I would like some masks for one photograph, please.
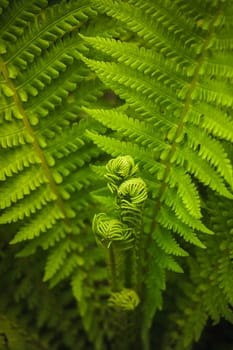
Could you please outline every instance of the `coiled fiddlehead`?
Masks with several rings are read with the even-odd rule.
[[[118,194],[118,203],[121,209],[121,217],[122,221],[131,225],[136,226],[141,222],[142,214],[142,208],[147,197],[147,188],[145,182],[140,178],[132,178],[125,181],[119,186],[117,194]]]
[[[140,301],[140,300],[137,294],[133,289],[124,288],[119,292],[112,293],[108,301],[109,306],[115,309],[126,311],[131,311],[135,309],[138,305]]]
[[[120,156],[110,160],[107,164],[106,167],[107,172],[104,177],[108,180],[108,186],[110,190],[112,193],[117,192],[117,190],[120,184],[126,179],[133,176],[137,171],[138,169],[137,164],[136,166],[133,159],[131,156],[125,155],[127,156]]]
[[[130,179],[125,181],[119,186],[118,191],[118,196],[121,198],[126,198],[128,201],[137,206],[141,206],[145,201],[147,198],[147,188],[145,182],[140,178],[132,178]]]
[[[130,245],[133,241],[133,238],[132,233],[120,220],[112,218],[110,218],[104,213],[99,213],[94,216],[92,226],[93,231],[96,237],[98,243],[99,243],[104,247],[109,249],[112,242],[119,242],[123,241],[125,243]]]

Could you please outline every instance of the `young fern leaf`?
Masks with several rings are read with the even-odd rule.
[[[135,177],[138,168],[131,156],[120,156],[109,161],[106,166],[106,172],[105,177],[108,181],[107,185],[109,189],[115,196],[117,210],[111,217],[105,213],[96,214],[93,219],[92,228],[97,242],[100,247],[104,248],[108,256],[109,274],[109,284],[111,288],[111,293],[108,300],[108,305],[113,319],[117,320],[111,332],[115,335],[110,339],[114,349],[121,347],[121,341],[118,337],[118,332],[122,332],[125,338],[130,331],[130,326],[128,322],[130,318],[130,314],[135,310],[136,313],[131,321],[136,328],[139,321],[136,317],[140,307],[140,299],[142,279],[142,262],[144,253],[142,247],[143,238],[142,223],[142,214],[144,203],[147,198],[147,188],[145,182],[140,178]],[[129,338],[127,342],[129,346],[135,346],[135,335],[131,341]],[[125,324],[125,329],[122,329],[122,324]],[[123,320],[119,323],[120,318]]]

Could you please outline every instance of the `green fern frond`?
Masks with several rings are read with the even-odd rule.
[[[63,213],[59,212],[56,207],[56,206],[50,204],[46,206],[43,210],[37,211],[37,215],[32,216],[31,221],[27,223],[20,229],[11,242],[13,244],[18,243],[25,240],[30,240],[49,230],[51,228],[57,223],[57,220],[64,219],[64,217]]]
[[[94,238],[87,233],[91,230],[90,214],[95,205],[91,192],[99,181],[89,168],[90,163],[94,164],[101,152],[89,141],[85,134],[86,128],[95,128],[96,122],[87,117],[82,110],[83,106],[87,107],[103,95],[104,87],[81,61],[79,57],[87,51],[86,45],[78,35],[79,30],[85,33],[89,18],[96,16],[97,12],[89,1],[65,1],[50,7],[44,0],[33,2],[25,1],[2,2],[0,52],[0,84],[1,98],[0,121],[1,126],[0,139],[1,150],[0,159],[1,166],[0,175],[0,223],[14,228],[14,234],[8,237],[11,244],[20,243],[21,250],[15,252],[19,258],[37,254],[46,261],[44,279],[52,287],[64,280],[70,280],[78,273],[89,275],[95,264],[102,266],[104,258],[93,249]],[[96,332],[91,337],[91,343],[97,339],[103,345],[103,332],[99,332],[101,326],[98,320],[98,306],[91,309],[92,322],[96,322]],[[86,298],[80,304],[90,301],[89,288],[94,292],[102,276],[98,276],[88,285],[82,286]],[[83,324],[87,324],[88,313],[84,313]],[[84,327],[86,332],[91,333],[91,327]],[[93,256],[87,256],[87,252],[93,251]],[[101,126],[96,130],[104,130]]]
[[[16,121],[13,126],[11,123],[5,123],[3,126],[1,123],[1,130],[0,143],[2,148],[15,147],[13,146],[29,143],[33,141],[33,139],[27,131],[22,127],[21,123]]]
[[[232,203],[230,199],[217,197],[212,193],[208,193],[207,202],[207,220],[215,235],[204,238],[204,242],[207,247],[205,251],[196,249],[195,256],[187,258],[188,264],[189,278],[181,279],[178,283],[175,281],[176,298],[175,303],[177,309],[170,314],[168,326],[168,331],[164,337],[162,349],[167,350],[173,349],[178,350],[191,348],[193,341],[198,341],[202,331],[208,319],[217,324],[222,317],[232,323],[232,279],[230,278],[232,271],[232,240],[231,233],[232,229],[231,210]],[[171,301],[174,305],[174,295],[170,294]],[[177,330],[174,333],[174,325]],[[175,287],[170,286],[171,290]]]
[[[95,145],[96,144],[106,152],[114,156],[118,156],[124,154],[130,153],[133,158],[143,165],[144,165],[147,170],[152,174],[156,174],[160,170],[164,169],[163,165],[155,161],[151,155],[147,153],[145,148],[140,147],[136,144],[118,140],[107,136],[103,136],[92,132],[88,130],[86,134],[94,141]]]
[[[146,228],[148,235],[147,246],[155,244],[154,252],[148,253],[151,267],[154,259],[159,263],[159,259],[164,262],[161,267],[179,271],[179,268],[171,257],[165,235],[159,233],[168,231],[170,235],[178,234],[183,240],[203,248],[206,245],[199,240],[198,233],[213,233],[200,221],[203,214],[202,195],[199,185],[201,183],[228,198],[232,198],[232,165],[222,141],[232,140],[232,83],[231,78],[232,68],[229,59],[231,54],[230,21],[227,16],[233,9],[231,4],[219,1],[204,4],[198,1],[194,4],[183,1],[159,1],[154,2],[134,0],[128,2],[120,1],[105,1],[95,0],[101,11],[119,21],[119,25],[126,27],[132,35],[127,41],[101,37],[82,37],[87,44],[103,54],[104,58],[82,57],[83,61],[94,71],[107,87],[111,89],[125,102],[126,108],[113,110],[85,110],[89,115],[107,128],[102,134],[90,129],[87,134],[103,151],[113,156],[128,154],[138,160],[146,179],[149,173],[155,177],[147,183],[153,199],[148,210]],[[154,266],[147,276],[154,272]],[[199,181],[194,183],[194,176]],[[154,241],[150,237],[157,237]]]
[[[154,239],[157,243],[160,248],[168,254],[170,255],[171,254],[177,256],[186,256],[188,255],[186,251],[180,247],[172,236],[170,232],[162,228],[161,228],[156,231],[156,235],[153,236]]]
[[[212,166],[214,166],[225,180],[231,187],[233,186],[232,181],[232,166],[230,161],[227,157],[227,155],[222,145],[219,141],[212,138],[199,130],[196,127],[187,132],[189,141],[195,151],[199,147],[198,154],[203,160],[209,161]]]
[[[202,128],[217,137],[225,139],[229,141],[233,142],[233,137],[232,126],[233,122],[231,117],[230,112],[224,111],[217,109],[210,105],[209,105],[201,103],[199,105],[194,107],[198,112],[198,115],[201,116],[203,112],[203,118],[201,118],[200,125]]]
[[[176,96],[170,87],[165,85],[157,79],[153,79],[150,77],[142,73],[137,71],[137,69],[130,69],[121,63],[118,64],[114,62],[111,63],[107,62],[102,62],[85,59],[83,59],[88,65],[88,66],[96,71],[104,83],[109,85],[109,82],[111,82],[111,89],[118,91],[119,86],[123,86],[128,89],[134,91],[148,97],[158,104],[164,104],[165,106],[169,106],[171,110],[175,110],[181,106],[180,101],[177,100]]]
[[[80,72],[75,72],[77,52],[83,48],[79,39],[78,43],[74,37],[66,35],[69,30],[73,29],[76,24],[85,21],[86,17],[85,12],[93,14],[95,13],[85,0],[79,7],[75,3],[63,4],[64,8],[58,6],[46,8],[45,12],[41,12],[38,18],[31,16],[27,18],[28,24],[32,25],[31,29],[22,34],[20,45],[9,46],[9,53],[12,49],[9,62],[7,53],[2,56],[2,85],[9,90],[4,100],[6,111],[9,105],[13,105],[22,121],[16,121],[11,118],[3,123],[3,135],[1,139],[2,143],[6,149],[2,157],[1,176],[1,181],[5,183],[1,191],[2,196],[7,198],[1,208],[5,208],[16,202],[16,206],[4,211],[2,222],[16,221],[34,213],[39,218],[26,225],[33,231],[28,235],[25,228],[19,231],[17,240],[32,239],[35,231],[35,236],[52,226],[58,218],[73,215],[71,209],[63,203],[63,197],[68,197],[68,192],[62,187],[60,194],[58,187],[63,181],[63,176],[75,171],[78,167],[72,165],[72,155],[85,145],[82,135],[82,127],[78,125],[78,117],[76,125],[69,129],[71,121],[69,111],[67,119],[63,117],[65,109],[60,106],[60,123],[55,118],[57,112],[56,108],[63,100],[67,102],[72,90],[76,89],[76,83],[82,79],[88,72],[83,65]],[[21,52],[33,54],[33,65],[26,67],[20,60],[17,64],[20,69],[23,65],[24,70],[18,71],[17,76],[11,74],[13,56],[18,58]],[[57,38],[56,44],[47,51],[43,50],[43,45],[37,53],[30,52],[37,44],[37,38],[44,34],[49,45]],[[99,152],[90,153],[84,156],[84,160],[79,159],[79,165],[82,166]],[[20,8],[19,4],[12,3],[8,13],[9,17],[14,15],[13,8],[16,12]],[[47,214],[46,205],[53,207],[50,216],[51,222],[46,225],[45,220]],[[46,196],[47,201],[38,194],[43,192],[41,185],[46,182]],[[62,158],[67,159],[61,169],[59,163]],[[73,106],[72,117],[77,109],[71,100]],[[33,203],[33,197],[38,199],[37,205]],[[36,169],[39,169],[37,177],[33,175]],[[49,22],[54,33],[51,37]],[[40,122],[40,115],[47,118]],[[66,134],[60,131],[66,126]],[[9,135],[9,130],[13,127],[14,132]],[[99,85],[98,95],[102,89]],[[53,200],[50,205],[46,202]],[[29,50],[25,50],[28,44]],[[38,163],[38,167],[33,166]],[[6,197],[8,192],[10,197]]]
[[[170,171],[170,179],[168,180],[171,187],[177,187],[177,193],[181,198],[185,206],[191,214],[193,217],[197,218],[197,219],[201,217],[201,212],[199,195],[197,189],[192,181],[191,177],[180,168],[173,166],[171,170]]]
[[[87,15],[94,15],[97,13],[91,7],[89,1],[83,1],[78,7],[76,2],[74,1],[68,3],[64,1],[61,4],[46,8],[37,18],[33,18],[34,22],[28,29],[24,36],[18,40],[14,48],[9,46],[6,56],[6,60],[11,69],[13,74],[17,71],[17,67],[23,68],[25,69],[29,63],[33,61],[37,55],[40,55],[43,50],[46,49],[59,38],[79,27],[81,23],[87,19]],[[12,10],[9,15],[12,16]]]
[[[10,205],[15,203],[19,200],[21,200],[24,196],[29,194],[33,191],[38,188],[42,185],[47,182],[45,175],[40,168],[36,167],[31,167],[30,169],[26,169],[23,173],[21,172],[17,177],[17,179],[13,178],[9,179],[7,185],[1,188],[1,198],[2,198],[0,206],[2,210],[3,209],[10,206]],[[36,172],[34,177],[31,176],[31,172],[32,168]]]
[[[127,137],[127,139],[145,147],[149,147],[152,150],[156,149],[157,150],[163,149],[166,147],[166,143],[160,140],[155,139],[154,136],[156,132],[156,128],[149,128],[146,123],[141,120],[134,118],[129,117],[125,114],[120,111],[114,110],[103,110],[83,109],[88,113],[95,119],[112,130],[120,132],[121,136]]]
[[[1,38],[7,46],[7,42],[10,41],[16,42],[23,34],[27,29],[28,21],[33,20],[36,15],[40,13],[41,9],[47,5],[47,0],[41,0],[39,1],[26,1],[22,4],[17,3],[17,1],[12,1],[9,5],[8,1],[1,1],[1,9],[3,9],[1,25],[0,32],[1,30]]]
[[[4,211],[0,218],[0,223],[3,224],[7,223],[16,222],[25,218],[25,217],[29,217],[38,210],[42,209],[42,206],[47,205],[47,203],[56,199],[56,197],[50,192],[49,188],[45,186],[41,186],[38,191],[34,191],[31,195],[30,197],[30,201],[29,202],[27,197],[25,197],[14,206]]]
[[[214,56],[213,57],[209,57],[204,64],[200,74],[202,73],[203,75],[208,72],[208,75],[214,75],[219,76],[225,78],[232,78],[233,70],[232,64],[231,55],[227,53],[223,54],[220,52],[216,52]]]
[[[8,315],[0,314],[0,327],[1,331],[0,346],[1,349],[8,348],[18,348],[18,350],[41,350],[39,349],[47,350],[48,346],[45,341],[39,339],[38,335],[31,333],[31,329],[26,329],[21,327],[20,323],[17,323],[11,319]]]
[[[48,281],[49,280],[55,275],[57,271],[61,269],[63,265],[67,255],[71,253],[76,247],[75,243],[73,242],[67,241],[63,241],[57,246],[53,249],[48,257],[47,263],[45,268],[45,272],[44,281]],[[77,260],[76,263],[83,264],[83,260],[76,255]],[[68,277],[70,274],[69,272]]]
[[[175,232],[177,233],[186,241],[202,248],[204,248],[205,247],[201,241],[199,239],[196,234],[190,227],[179,220],[169,208],[163,207],[165,208],[161,209],[159,214],[158,215],[158,222],[163,226],[166,228],[171,229]],[[210,229],[208,231],[204,233],[211,233]]]
[[[186,161],[188,171],[196,177],[199,181],[208,186],[215,191],[219,192],[222,195],[229,198],[232,198],[232,194],[229,191],[223,181],[222,177],[218,174],[214,168],[209,165],[209,163],[200,158],[197,153],[190,149],[184,148],[186,149],[180,149],[177,153],[177,162],[183,165]],[[231,182],[231,177],[229,177],[229,182]]]
[[[176,65],[168,65],[156,51],[151,49],[147,49],[143,47],[138,47],[137,43],[126,43],[117,41],[112,39],[99,37],[83,37],[86,42],[90,44],[99,50],[103,51],[115,59],[119,62],[123,62],[129,67],[137,70],[149,76],[157,78],[163,82],[168,85],[181,85],[185,83],[183,76],[178,70],[175,75],[173,69],[176,70]]]

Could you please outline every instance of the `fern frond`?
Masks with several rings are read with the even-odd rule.
[[[198,154],[203,160],[209,161],[211,165],[215,167],[228,184],[229,183],[231,187],[233,186],[232,179],[232,166],[230,161],[227,157],[227,155],[222,145],[219,141],[212,138],[204,133],[199,131],[195,126],[193,130],[188,131],[188,140],[191,144],[195,151],[199,147]]]
[[[222,111],[215,108],[212,108],[212,106],[208,106],[205,104],[200,104],[199,108],[200,107],[204,114],[203,119],[200,123],[200,126],[207,131],[213,134],[213,135],[227,140],[233,142],[233,131],[232,133],[233,122],[229,112],[225,111]],[[200,114],[198,115],[201,115],[201,111]]]
[[[158,80],[162,81],[167,85],[171,85],[178,86],[186,83],[183,77],[184,73],[177,71],[175,75],[173,69],[176,70],[176,65],[174,61],[173,66],[167,64],[167,63],[155,50],[149,49],[142,47],[139,48],[136,43],[126,43],[107,38],[97,37],[83,37],[86,42],[92,45],[97,49],[102,51],[115,59],[119,62],[122,62],[131,68],[136,69],[141,72],[152,77],[156,77]]]
[[[143,343],[145,347],[148,347],[147,333],[153,318],[156,311],[157,310],[162,308],[162,291],[164,291],[166,287],[166,277],[164,269],[155,262],[156,250],[157,250],[155,245],[151,245],[148,250],[151,261],[153,265],[150,267],[157,273],[153,274],[150,274],[146,280],[146,286],[145,297],[148,302],[143,304],[143,320],[144,328],[142,336],[143,338]]]
[[[0,177],[1,181],[6,179],[6,177],[11,177],[20,172],[25,168],[26,168],[34,164],[39,164],[40,162],[38,156],[34,154],[34,152],[30,150],[32,149],[25,146],[24,150],[20,147],[17,149],[12,150],[11,152],[5,151],[6,152],[4,156],[4,161],[2,161]],[[6,166],[5,164],[6,161]]]
[[[25,218],[26,217],[28,217],[33,213],[40,209],[49,202],[56,199],[56,197],[50,192],[49,188],[45,186],[40,186],[42,187],[39,187],[38,191],[33,191],[33,192],[30,197],[31,199],[29,202],[27,197],[25,197],[14,206],[3,212],[5,213],[1,215],[0,219],[0,223],[3,224],[12,222],[16,222]],[[26,202],[25,204],[21,202]]]
[[[186,256],[188,255],[186,251],[180,247],[172,236],[170,232],[162,228],[159,228],[156,232],[156,233],[153,237],[156,242],[157,242],[158,246],[168,254],[171,254],[177,256]]]
[[[187,167],[188,171],[192,174],[201,182],[208,186],[215,191],[219,192],[222,195],[229,198],[232,198],[232,195],[224,184],[223,179],[219,175],[214,168],[209,165],[209,163],[200,158],[196,153],[189,148],[183,149],[181,148],[177,156],[177,162],[181,164],[187,163]],[[229,182],[231,182],[231,177],[229,177]]]
[[[193,229],[204,233],[210,234],[213,232],[205,226],[202,222],[191,215],[190,213],[184,205],[181,198],[176,195],[176,190],[171,188],[166,190],[166,198],[165,196],[164,200],[168,207],[169,207],[174,210],[177,217],[182,222]]]
[[[20,122],[16,121],[15,122],[13,126],[12,123],[6,123],[2,125],[1,123],[1,127],[0,144],[2,148],[14,147],[14,146],[18,145],[22,145],[28,143],[30,143],[34,140],[25,128],[23,128]]]
[[[181,27],[185,28],[185,22],[179,23],[177,30],[175,30],[175,26],[173,18],[166,8],[160,6],[160,4],[153,4],[150,8],[151,10],[147,12],[140,8],[141,2],[134,4],[126,3],[119,1],[115,2],[111,1],[96,1],[100,8],[109,15],[124,23],[127,23],[127,27],[132,31],[137,33],[137,35],[158,49],[163,50],[164,53],[171,57],[183,56],[179,54],[184,52],[184,48],[178,43],[176,38],[172,37],[172,34],[168,39],[166,36],[165,29],[170,25],[170,32],[179,34],[182,33],[182,37],[187,46],[190,42],[190,39],[185,32],[185,29],[181,29]],[[187,58],[185,54],[181,59]],[[161,25],[165,21],[166,26]],[[156,18],[161,19],[156,21]],[[189,45],[189,50],[192,51]]]
[[[117,140],[117,139],[106,136],[99,135],[90,131],[87,131],[87,134],[94,142],[96,144],[106,152],[114,156],[118,156],[124,154],[130,153],[134,159],[135,159],[140,163],[152,174],[156,174],[159,170],[164,169],[163,165],[158,162],[156,162],[150,154],[148,154],[144,148],[140,147],[133,143],[128,143],[124,141]]]
[[[217,52],[213,56],[208,58],[205,62],[201,71],[200,70],[200,74],[202,73],[203,75],[207,73],[209,75],[213,75],[225,78],[232,78],[233,73],[233,69],[232,64],[231,55],[227,53]]]
[[[63,36],[76,28],[80,27],[80,24],[87,19],[87,15],[95,15],[96,13],[91,7],[89,1],[83,1],[78,7],[76,2],[74,1],[68,3],[64,1],[61,6],[61,4],[46,8],[34,21],[33,25],[30,26],[24,36],[18,40],[14,48],[9,46],[6,56],[6,61],[10,68],[10,74],[15,75],[18,70],[17,67],[25,69],[29,63],[33,61],[37,55],[39,55],[53,43],[58,38]]]
[[[121,135],[127,137],[127,139],[145,147],[149,147],[152,150],[156,148],[156,150],[165,149],[167,145],[159,139],[155,139],[154,136],[156,132],[156,128],[149,128],[144,121],[129,117],[120,111],[114,110],[104,110],[84,109],[87,113],[91,115],[91,117],[100,122],[104,125],[113,130],[120,132]]]
[[[180,101],[176,97],[170,86],[171,85],[167,86],[158,80],[153,79],[142,73],[137,71],[137,69],[129,69],[125,67],[122,63],[117,64],[114,62],[111,63],[107,62],[94,61],[89,59],[83,58],[84,62],[91,68],[96,71],[101,79],[105,84],[111,82],[110,88],[117,91],[119,86],[123,85],[126,88],[134,92],[139,93],[148,97],[158,104],[164,105],[171,110],[174,110],[180,107]],[[179,90],[179,87],[176,88]]]
[[[1,33],[1,37],[6,45],[8,41],[16,42],[22,35],[27,27],[29,21],[33,20],[35,16],[40,13],[42,7],[44,7],[48,4],[46,0],[42,0],[38,1],[26,1],[22,4],[20,4],[16,1],[11,1],[10,5],[7,1],[1,2],[1,10],[3,8],[1,25],[0,29]]]
[[[191,214],[192,216],[196,218],[200,218],[201,216],[199,195],[197,189],[192,181],[191,177],[183,171],[183,169],[173,166],[171,170],[170,169],[170,174],[171,178],[168,180],[170,185],[172,187],[176,186],[178,195],[180,196],[185,206]]]
[[[63,219],[64,217],[62,213],[58,211],[56,207],[51,205],[47,205],[44,209],[39,212],[35,217],[31,216],[31,221],[25,223],[25,225],[20,229],[11,242],[13,244],[18,243],[25,240],[30,240],[34,238],[35,237],[39,236],[40,233],[43,233],[52,228],[54,224],[56,224],[57,220]]]
[[[217,197],[212,193],[208,193],[207,200],[207,209],[208,213],[207,220],[215,234],[204,238],[204,242],[208,249],[204,251],[199,249],[195,251],[195,256],[188,258],[189,279],[182,279],[178,282],[174,281],[175,285],[176,295],[176,310],[171,313],[169,319],[168,327],[162,348],[167,350],[174,349],[178,350],[191,348],[193,341],[198,341],[202,331],[209,318],[215,323],[218,323],[222,317],[232,323],[232,292],[232,279],[229,277],[232,272],[232,245],[231,232],[232,228],[231,215],[231,200],[224,198]],[[174,305],[174,295],[171,290],[171,301]],[[174,332],[174,325],[176,325],[177,332]],[[174,286],[170,286],[172,290]]]
[[[47,264],[46,262],[44,281],[48,281],[49,280],[55,275],[57,271],[61,269],[61,268],[64,263],[66,256],[75,248],[75,244],[73,242],[67,241],[63,241],[57,246],[53,249],[48,257]]]
[[[13,177],[9,179],[7,185],[1,187],[1,197],[0,208],[2,209],[6,208],[20,200],[26,195],[30,194],[34,190],[42,185],[47,182],[46,175],[42,172],[40,168],[36,167],[32,167],[25,170],[18,175],[16,179]],[[31,174],[31,170],[34,169],[35,174],[32,178]]]
[[[83,106],[90,107],[90,103],[97,100],[103,93],[104,87],[80,60],[80,55],[87,51],[86,45],[78,35],[78,31],[85,31],[90,17],[96,16],[97,13],[90,1],[63,1],[57,5],[44,7],[45,1],[30,2],[25,0],[2,4],[3,10],[0,20],[2,26],[0,44],[1,49],[0,80],[1,99],[0,120],[1,125],[0,140],[1,150],[0,161],[1,165],[0,178],[0,223],[14,226],[14,235],[9,237],[12,244],[21,243],[21,250],[16,253],[19,258],[37,254],[41,259],[46,260],[44,280],[54,286],[64,280],[69,280],[80,271],[89,276],[94,264],[103,264],[103,256],[98,255],[90,259],[86,252],[93,248],[94,238],[87,234],[91,227],[90,214],[95,205],[91,192],[98,181],[88,166],[99,158],[100,152],[88,139],[85,134],[86,127],[95,127],[96,122],[87,117],[82,110]],[[92,343],[97,339],[103,345],[103,332],[97,333],[101,327],[97,321],[95,334],[91,338]],[[90,282],[90,287],[94,293],[102,275]],[[91,310],[93,322],[99,319],[96,306]],[[85,300],[89,300],[89,285],[83,285]],[[87,326],[85,331],[91,333],[91,328]],[[82,323],[87,323],[87,313]],[[96,130],[104,130],[101,126]]]
[[[38,94],[40,90],[43,90],[49,83],[50,85],[52,79],[57,79],[61,73],[65,71],[68,66],[72,64],[75,58],[77,58],[78,52],[83,50],[81,42],[76,40],[72,37],[68,37],[64,39],[56,42],[53,47],[48,50],[43,56],[39,56],[36,60],[36,64],[31,66],[24,72],[20,72],[18,78],[17,90],[22,101],[26,102],[28,99],[28,94],[34,96]]]
[[[58,221],[58,224],[55,224],[52,229],[49,230],[49,236],[45,233],[33,238],[33,240],[30,240],[26,246],[18,252],[16,256],[20,258],[21,257],[26,257],[35,254],[39,247],[43,248],[41,249],[47,250],[53,247],[61,241],[66,239],[66,235],[70,233],[70,230],[64,225],[63,225],[61,221]]]
[[[159,213],[158,218],[158,222],[163,226],[171,230],[171,229],[175,232],[179,234],[184,240],[188,242],[203,248],[205,247],[201,241],[199,239],[194,231],[187,225],[182,222],[173,214],[169,208],[164,207]],[[210,229],[208,231],[204,233],[211,233]]]
[[[155,245],[154,250],[148,251],[148,265],[151,269],[147,276],[148,281],[156,269],[152,262],[155,260],[161,267],[181,271],[170,254],[175,253],[175,245],[169,248],[166,238],[177,235],[182,239],[204,249],[205,244],[201,242],[197,234],[201,232],[207,234],[213,233],[201,221],[203,212],[199,182],[228,198],[232,198],[232,164],[223,145],[223,140],[232,140],[232,85],[231,76],[232,68],[229,59],[231,52],[230,26],[227,14],[232,12],[232,4],[219,2],[203,4],[199,1],[192,5],[185,1],[161,1],[153,2],[136,0],[128,1],[105,1],[95,0],[101,11],[119,21],[119,25],[126,27],[131,34],[126,41],[118,39],[99,37],[81,37],[89,46],[102,53],[104,58],[82,57],[83,61],[97,74],[99,78],[125,102],[125,109],[107,110],[85,110],[89,115],[106,127],[108,131],[98,132],[88,131],[87,135],[105,152],[113,156],[128,154],[137,159],[148,182],[152,198],[147,214],[146,230],[148,234],[147,246]],[[155,299],[161,289],[151,277]],[[146,344],[146,328],[143,329],[143,337]],[[148,293],[148,302],[151,302],[152,295]],[[148,325],[151,315],[143,323]],[[199,181],[194,183],[194,176]]]

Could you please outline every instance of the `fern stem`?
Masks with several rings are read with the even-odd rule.
[[[112,245],[111,245],[109,249],[109,260],[110,276],[111,286],[112,292],[114,292],[118,291],[117,274],[116,267],[116,262],[114,249]]]
[[[48,181],[49,186],[56,197],[56,203],[59,209],[63,215],[65,223],[69,226],[69,221],[66,213],[65,206],[59,192],[48,165],[43,152],[36,137],[32,127],[29,121],[25,110],[16,89],[13,83],[9,77],[8,70],[6,65],[2,58],[0,58],[0,65],[2,74],[8,86],[13,93],[12,97],[16,106],[17,106],[19,112],[22,117],[22,120],[25,128],[33,139],[32,146],[34,148],[35,152],[39,158],[41,163],[41,166]]]
[[[135,288],[139,296],[141,296],[142,280],[142,250],[143,252],[142,245],[143,242],[142,237],[142,223],[140,223],[140,227],[137,233],[136,232],[135,245],[135,255],[136,273],[136,284]],[[133,266],[132,267],[133,269]]]

